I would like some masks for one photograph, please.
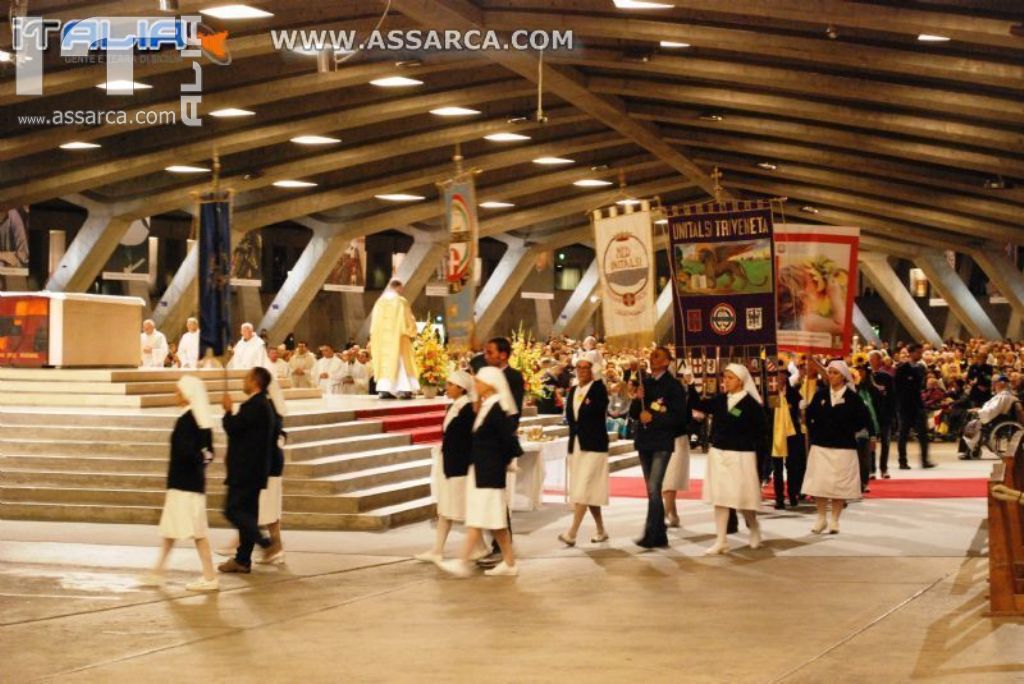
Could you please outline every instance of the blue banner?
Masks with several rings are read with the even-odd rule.
[[[200,360],[210,348],[215,356],[222,356],[227,348],[230,332],[230,300],[229,291],[231,260],[232,256],[230,226],[230,201],[204,201],[200,206],[199,257]]]

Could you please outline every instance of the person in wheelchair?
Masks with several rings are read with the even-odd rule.
[[[993,380],[994,395],[978,409],[971,412],[974,417],[965,425],[960,442],[959,459],[964,460],[980,458],[982,445],[987,443],[992,433],[999,425],[1009,422],[1024,422],[1024,407],[1017,396],[1011,390],[1009,379],[1006,375],[998,375]]]

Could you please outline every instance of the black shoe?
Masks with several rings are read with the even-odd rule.
[[[635,541],[636,545],[646,549],[661,548],[665,548],[669,546],[667,538],[660,541],[650,541],[642,538]]]
[[[972,458],[969,454],[963,453],[959,453],[958,455],[958,459],[961,460],[971,460]]]
[[[487,568],[491,568],[497,565],[502,559],[502,554],[499,552],[494,552],[477,560],[476,563],[479,567]]]
[[[397,397],[401,400],[411,400],[413,397],[412,393],[408,392],[400,392]]]
[[[883,471],[881,474],[882,479],[887,479],[885,480],[891,479],[890,473]]]
[[[922,464],[922,468],[924,469],[928,469],[935,468],[937,464],[931,462],[927,462]]]
[[[900,470],[911,470],[911,467],[907,464],[900,464],[899,467]]]
[[[774,508],[777,510],[785,510],[786,506],[784,501],[776,501]]]
[[[380,392],[378,396],[382,400],[393,400],[397,398],[393,394],[386,392]]]

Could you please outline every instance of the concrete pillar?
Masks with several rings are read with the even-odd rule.
[[[85,222],[64,254],[57,268],[48,280],[45,289],[55,292],[84,292],[92,285],[130,225],[130,220],[120,217],[115,217],[110,209],[95,206],[90,208]]]
[[[347,292],[341,293],[342,307],[342,316],[344,324],[344,338],[346,342],[350,339],[360,344],[365,343],[365,338],[360,341],[359,336],[368,316],[366,309],[364,293],[360,292]]]
[[[232,330],[234,332],[239,330],[242,323],[248,322],[255,326],[257,335],[263,326],[259,324],[263,318],[262,304],[259,287],[245,286],[237,286],[232,288],[235,294],[234,303],[231,313],[231,317],[234,324]],[[279,340],[283,341],[285,335],[283,334],[279,337],[269,337],[273,341]]]
[[[861,252],[859,256],[862,271],[901,323],[916,340],[929,342],[937,347],[942,345],[941,337],[921,310],[899,277],[892,268],[885,255],[872,252]]]
[[[657,321],[655,331],[655,340],[662,344],[670,342],[674,344],[674,331],[673,327],[674,319],[674,302],[671,282],[663,288],[657,299],[656,303]]]
[[[926,277],[946,301],[950,309],[967,328],[973,336],[994,339],[999,338],[999,332],[977,300],[971,293],[959,275],[949,264],[944,253],[937,250],[922,250],[914,257],[914,261],[924,272]]]
[[[198,245],[193,245],[180,266],[170,284],[159,300],[153,313],[153,318],[158,328],[164,333],[168,340],[176,342],[185,331],[185,324],[188,317],[198,315]]]
[[[547,299],[534,299],[536,319],[536,325],[535,330],[537,339],[541,340],[545,340],[550,336],[553,326],[552,301]]]
[[[881,339],[875,332],[870,323],[857,304],[854,304],[852,319],[853,326],[858,331],[865,342],[877,346],[881,346]]]
[[[1024,317],[1024,276],[1004,251],[994,249],[992,250],[978,250],[970,253],[975,262],[981,267],[991,281],[1008,300],[1013,312],[1019,317]]]
[[[1022,315],[1015,310],[1012,310],[1010,316],[1005,335],[1005,338],[1016,341],[1022,339]]]
[[[477,340],[487,339],[499,316],[519,294],[519,290],[533,265],[534,261],[541,249],[528,247],[520,240],[511,240],[505,253],[477,296],[474,312]]]
[[[943,339],[959,339],[961,335],[962,325],[954,310],[950,308],[947,314],[945,326],[943,332]],[[965,283],[969,283],[973,270],[973,260],[965,254],[961,259],[961,264],[958,271],[961,280]]]
[[[599,290],[599,278],[598,263],[596,259],[591,262],[554,324],[552,330],[552,334],[559,335],[563,334],[572,337],[578,335],[584,324],[593,314],[597,304],[589,301]]]
[[[144,301],[143,319],[152,318],[152,303],[150,295],[150,287],[148,282],[140,281],[126,281],[126,287],[127,295],[140,298]]]
[[[436,271],[441,259],[445,256],[447,249],[446,243],[431,240],[424,235],[419,235],[406,255],[394,276],[404,283],[404,296],[411,303],[415,301],[423,290],[431,277]],[[357,339],[358,344],[365,344],[369,336],[370,328],[370,317],[368,312],[364,317]]]

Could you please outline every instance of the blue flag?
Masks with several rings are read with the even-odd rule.
[[[230,334],[230,302],[229,291],[231,256],[230,215],[230,201],[205,201],[200,206],[199,251],[200,358],[204,357],[207,349],[212,349],[214,355],[219,356],[225,352]]]

